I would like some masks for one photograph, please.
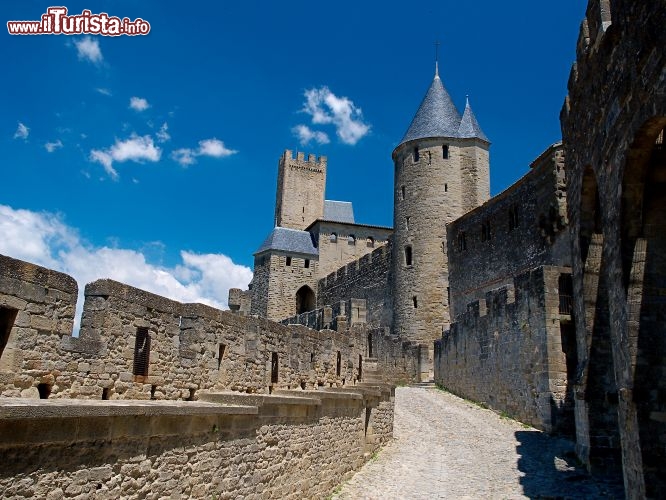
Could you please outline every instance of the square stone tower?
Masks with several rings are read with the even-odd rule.
[[[275,215],[275,226],[300,230],[304,230],[315,220],[323,218],[326,177],[327,160],[326,156],[320,156],[318,160],[314,154],[310,154],[306,160],[304,153],[298,152],[295,160],[291,151],[287,149],[279,160]]]

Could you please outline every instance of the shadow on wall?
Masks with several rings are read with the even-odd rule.
[[[553,437],[536,430],[516,431],[515,436],[517,441],[518,469],[523,475],[520,479],[523,490],[523,494],[532,499],[541,498],[612,498],[621,499],[625,497],[621,475],[610,477],[590,476],[580,462],[575,458],[574,443],[568,439]]]

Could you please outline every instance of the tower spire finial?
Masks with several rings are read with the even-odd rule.
[[[438,54],[440,42],[437,39],[434,43],[435,47],[435,77],[439,77],[438,68]]]

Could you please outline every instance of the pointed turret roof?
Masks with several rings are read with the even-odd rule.
[[[472,110],[469,102],[469,98],[467,98],[464,113],[459,126],[458,135],[461,138],[477,138],[486,142],[490,142],[486,135],[482,131]]]
[[[443,85],[437,71],[435,77],[400,144],[416,139],[432,137],[457,137],[459,128],[461,121],[461,117],[449,94]]]

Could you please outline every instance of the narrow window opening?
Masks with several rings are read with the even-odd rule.
[[[303,205],[302,212],[303,213],[305,213],[305,208]]]
[[[410,226],[410,219],[411,219],[408,215],[405,219],[405,229],[408,230],[409,230]]]
[[[48,384],[44,383],[40,383],[37,387],[40,399],[48,399],[49,396],[51,392],[52,386]]]
[[[309,259],[305,259],[304,262],[304,268],[306,268],[306,269],[310,267],[310,261]]]
[[[368,356],[369,358],[373,358],[373,348],[372,335],[370,332],[367,337],[368,351]]]
[[[406,192],[404,184],[402,187],[401,185],[401,198],[399,199],[404,200],[406,197]]]
[[[408,267],[413,265],[413,261],[412,248],[411,246],[406,246],[405,249],[405,263]]]
[[[344,387],[345,383],[345,378],[343,378],[342,380],[342,384]]]
[[[310,361],[312,364],[315,360],[315,354],[316,353],[312,352],[310,357]]]
[[[195,397],[196,389],[192,388],[190,388],[189,391],[189,395],[186,399],[186,401],[195,401]]]
[[[274,383],[273,384],[278,382],[279,375],[278,358],[278,353],[274,352],[272,353],[271,364],[271,383]]]
[[[155,400],[156,398],[155,394],[156,392],[157,387],[156,385],[152,385],[151,387],[150,398],[151,400]]]
[[[442,147],[443,159],[448,159],[449,157],[449,146],[447,145],[443,145]]]
[[[413,153],[414,162],[418,162],[420,157],[418,148],[414,148]]]
[[[573,283],[571,274],[566,273],[560,275],[558,282],[559,296],[559,314],[564,315],[571,315],[573,310]]]
[[[306,388],[306,383],[303,379],[300,383],[300,386],[302,390],[305,390]]]
[[[518,227],[518,205],[514,205],[510,207],[509,212],[509,231],[511,231],[516,228]]]
[[[445,188],[445,192],[448,192],[448,185],[446,182],[444,186]]]
[[[16,318],[18,310],[4,307],[0,307],[0,357],[2,357],[3,352],[8,342],[10,334]]]
[[[417,296],[413,296],[412,301],[413,299],[413,306],[414,308],[418,308],[418,303]]]
[[[339,351],[337,351],[336,370],[336,376],[340,376],[341,374],[341,352]]]
[[[109,398],[109,388],[103,388],[102,395],[102,400],[108,400]]]
[[[450,305],[451,301],[451,298],[450,287],[447,287],[447,305]]]
[[[224,357],[226,349],[226,345],[224,344],[219,344],[218,353],[218,370],[220,370],[222,361]]]
[[[367,436],[368,429],[371,415],[371,409],[370,407],[366,407],[365,412],[365,424],[364,435]]]
[[[137,330],[135,344],[133,374],[136,376],[142,376],[144,377],[148,375],[150,350],[150,337],[148,328],[140,327]]]
[[[358,357],[359,364],[358,365],[358,380],[361,381],[362,377],[362,363],[363,359],[362,355],[359,354]]]
[[[291,266],[292,262],[292,258],[289,256],[287,256],[286,259],[286,266]]]
[[[458,250],[460,251],[464,251],[467,249],[465,232],[461,232],[458,236]]]

